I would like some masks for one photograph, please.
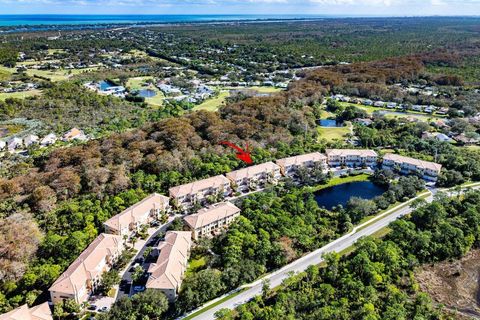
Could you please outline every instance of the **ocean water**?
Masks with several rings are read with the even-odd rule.
[[[147,24],[205,22],[231,21],[252,20],[276,20],[299,19],[316,19],[322,17],[318,15],[0,15],[0,27],[44,26],[49,25],[87,25],[110,24]]]

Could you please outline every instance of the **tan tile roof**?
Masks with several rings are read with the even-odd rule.
[[[326,160],[327,158],[326,156],[318,152],[314,152],[314,153],[305,154],[287,158],[277,160],[276,162],[278,166],[284,167],[294,165],[300,165],[306,162],[312,161],[315,162]]]
[[[395,154],[387,154],[382,158],[385,160],[389,160],[400,163],[404,163],[416,166],[419,168],[427,169],[440,172],[442,165],[433,162],[425,161],[409,157],[407,157]]]
[[[83,132],[77,128],[72,128],[72,129],[66,132],[63,137],[65,138],[63,139],[72,139],[78,136],[83,134]]]
[[[137,203],[111,218],[103,224],[111,229],[119,231],[124,227],[128,227],[131,223],[135,223],[139,221],[142,216],[148,211],[153,209],[157,209],[164,210],[169,204],[169,198],[160,194],[154,193]]]
[[[255,176],[257,174],[265,172],[271,172],[275,170],[279,170],[280,168],[279,166],[272,162],[267,162],[262,164],[248,167],[246,168],[235,171],[230,172],[226,174],[227,178],[228,178],[235,181],[236,180],[247,178],[251,178]]]
[[[195,214],[187,216],[184,219],[188,225],[194,229],[200,228],[218,220],[232,216],[240,212],[241,210],[230,202],[222,202],[214,205],[208,208],[204,208],[200,210]]]
[[[0,315],[0,320],[53,320],[52,314],[49,306],[47,302],[30,308],[26,304],[11,311],[7,313]]]
[[[84,286],[87,281],[94,278],[104,270],[99,270],[98,267],[102,260],[108,256],[121,253],[123,249],[122,238],[121,236],[106,234],[102,233],[94,240],[53,284],[48,291],[51,291],[68,294],[76,294],[81,287]]]
[[[188,194],[195,194],[202,190],[212,187],[213,188],[221,188],[224,184],[229,183],[229,180],[222,175],[218,175],[213,177],[197,181],[191,183],[173,187],[169,189],[169,193],[171,197],[177,197],[184,196]]]
[[[170,231],[166,233],[165,240],[159,244],[158,248],[160,251],[159,256],[156,263],[151,264],[148,271],[151,274],[146,284],[146,288],[163,289],[176,289],[180,288],[183,275],[187,267],[188,252],[189,252],[192,242],[191,237],[191,232],[181,231]]]
[[[358,149],[328,149],[327,148],[326,153],[328,157],[333,156],[354,156],[373,157],[377,157],[378,155],[374,150]]]

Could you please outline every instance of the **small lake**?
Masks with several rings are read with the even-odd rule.
[[[342,125],[342,124],[337,122],[336,120],[328,119],[320,119],[318,122],[321,127],[341,127]]]
[[[101,91],[105,91],[111,87],[117,86],[116,85],[108,81],[101,81],[100,80],[99,85]]]
[[[315,199],[320,207],[324,207],[329,210],[336,206],[340,205],[345,206],[351,197],[359,197],[365,199],[372,199],[384,193],[387,190],[369,181],[362,181],[360,182],[355,182],[347,183],[343,184],[320,190],[315,193]]]
[[[145,98],[151,98],[156,96],[156,92],[154,90],[150,89],[142,89],[138,91],[138,96]]]

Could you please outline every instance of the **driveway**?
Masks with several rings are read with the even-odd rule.
[[[144,261],[143,257],[144,253],[147,248],[156,248],[159,241],[163,240],[163,235],[166,231],[168,227],[173,221],[177,216],[169,217],[168,222],[156,228],[150,228],[148,231],[149,237],[145,240],[139,240],[135,243],[135,247],[138,251],[136,255],[132,259],[128,265],[120,274],[122,279],[118,291],[115,301],[125,296],[130,297],[132,294],[132,277],[133,265],[138,263],[145,269],[143,270],[148,270],[149,262]]]

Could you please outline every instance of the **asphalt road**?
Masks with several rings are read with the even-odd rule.
[[[158,243],[161,239],[161,235],[166,232],[167,228],[171,223],[171,221],[159,227],[155,232],[149,239],[147,243],[138,251],[136,255],[132,260],[127,270],[122,277],[122,283],[129,283],[120,289],[117,296],[117,301],[124,296],[131,296],[133,292],[131,284],[132,282],[132,272],[130,271],[138,258],[143,257],[144,252],[148,247],[155,248]],[[141,263],[144,270],[147,270],[150,263],[145,262]]]
[[[298,273],[304,271],[310,266],[320,264],[323,260],[322,255],[326,253],[335,252],[339,252],[351,246],[358,240],[363,237],[368,236],[387,226],[392,222],[412,212],[414,209],[409,206],[405,206],[387,214],[373,223],[365,227],[359,226],[349,233],[319,249],[297,260],[277,271],[263,278],[269,280],[271,288],[279,286],[284,279],[288,278],[291,272]],[[255,295],[261,295],[263,283],[261,279],[251,284],[243,287],[249,288],[236,296],[212,308],[193,318],[196,320],[210,320],[215,319],[214,314],[218,311],[225,308],[232,309],[251,300]],[[431,195],[425,199],[428,203],[433,201],[433,196]],[[436,194],[438,190],[432,189],[431,193]],[[477,190],[480,186],[472,188]]]

